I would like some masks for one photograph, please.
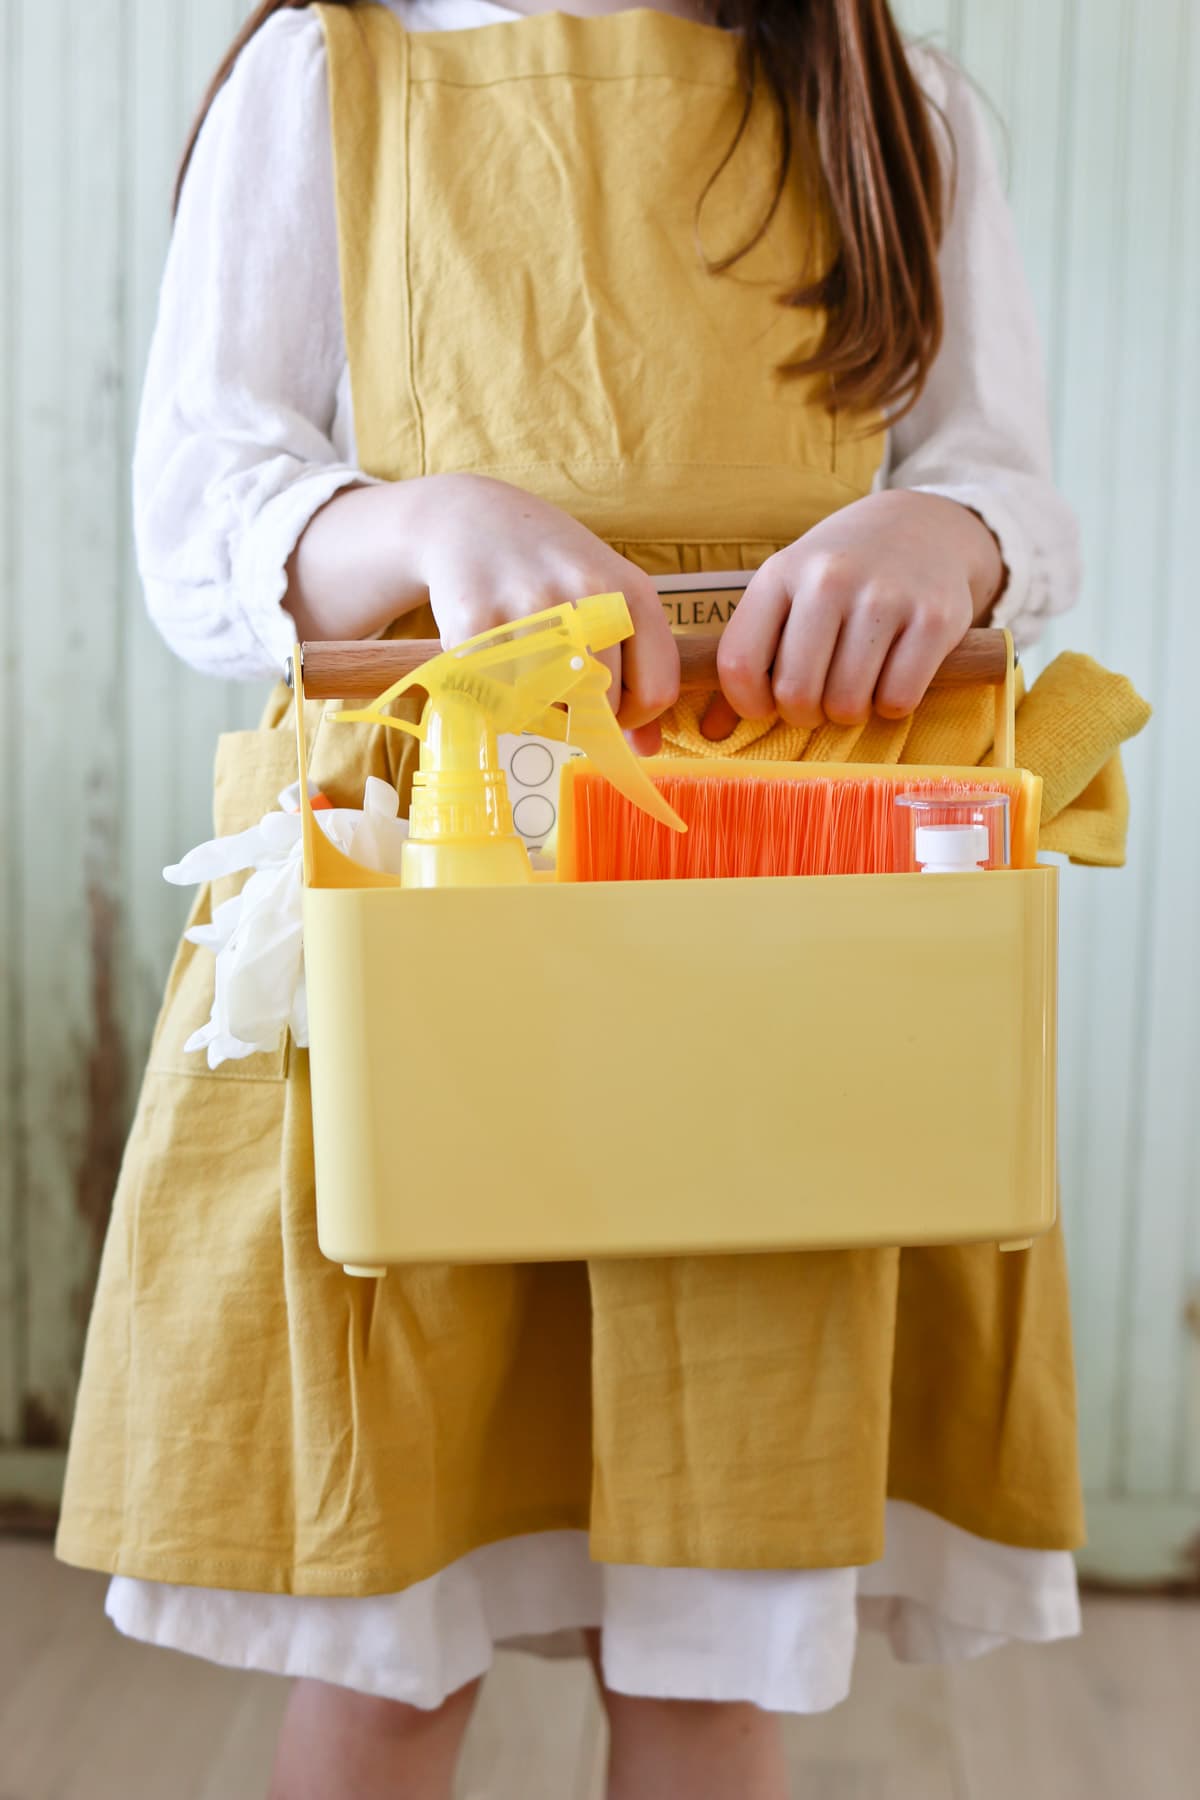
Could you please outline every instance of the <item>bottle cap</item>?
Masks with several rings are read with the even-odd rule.
[[[915,834],[915,860],[925,869],[933,868],[941,872],[972,871],[988,861],[990,854],[990,842],[987,827],[980,825],[933,825],[917,827]]]

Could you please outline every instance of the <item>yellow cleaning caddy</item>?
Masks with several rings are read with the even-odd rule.
[[[412,1261],[511,1261],[976,1241],[1025,1242],[1054,1223],[1057,871],[1035,865],[1041,781],[1013,767],[1015,678],[1007,634],[974,634],[967,659],[998,674],[995,778],[1012,794],[1011,867],[979,872],[691,880],[571,881],[573,761],[565,764],[559,877],[535,875],[513,834],[495,758],[495,732],[523,730],[570,742],[652,818],[679,824],[620,734],[606,696],[607,673],[591,654],[631,633],[621,596],[600,596],[497,629],[406,673],[372,705],[342,716],[389,722],[422,738],[411,815],[412,851],[399,878],[358,867],[322,836],[304,799],[304,926],[319,1239],[323,1253],[361,1275]],[[292,659],[300,767],[307,767],[302,704],[306,675],[322,693],[356,697],[414,645],[306,646]],[[725,778],[978,783],[972,768],[671,762],[670,773]],[[386,702],[412,685],[430,693],[419,727],[389,717]],[[703,1053],[725,1031],[737,1054]]]

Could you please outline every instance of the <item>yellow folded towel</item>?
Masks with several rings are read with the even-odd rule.
[[[1026,695],[1019,673],[1016,724],[1016,764],[1043,779],[1041,848],[1067,855],[1075,863],[1118,867],[1124,863],[1129,801],[1119,754],[1120,746],[1143,730],[1152,710],[1125,677],[1112,674],[1086,655],[1066,651],[1050,664]],[[987,690],[940,689],[932,691],[912,718],[895,723],[874,717],[862,727],[824,726],[809,732],[777,720],[741,721],[727,740],[711,743],[699,730],[709,697],[685,695],[664,721],[664,755],[686,757],[736,757],[750,760],[981,765],[990,760],[994,733],[994,703]]]

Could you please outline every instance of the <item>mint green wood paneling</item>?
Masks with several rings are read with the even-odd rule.
[[[104,297],[98,283],[81,292],[84,262],[64,259],[60,249],[78,223],[80,161],[73,151],[81,121],[67,119],[75,65],[65,9],[24,6],[18,11],[17,162],[26,184],[18,189],[13,248],[17,346],[12,413],[14,464],[5,477],[12,487],[15,517],[15,608],[9,624],[17,657],[11,696],[19,752],[5,784],[14,818],[17,951],[8,968],[21,985],[17,1135],[22,1149],[18,1195],[24,1238],[21,1409],[24,1434],[41,1437],[69,1402],[70,1297],[86,1276],[87,1238],[72,1215],[87,1128],[85,1086],[91,1047],[90,818],[104,818],[106,797],[93,812],[81,756],[54,757],[58,745],[96,740],[102,788],[111,790],[111,733],[101,727],[101,695],[87,685],[85,656],[94,645],[83,608],[113,630],[109,573],[100,560],[73,554],[87,534],[94,491],[81,492],[75,479],[83,443],[76,434],[79,338],[96,322],[96,361],[83,375],[89,386],[104,364]],[[102,473],[110,446],[98,440],[90,448]],[[70,732],[61,710],[69,703],[78,707],[78,726]],[[100,682],[107,687],[107,658],[101,658]],[[94,602],[83,584],[99,583]]]
[[[1140,406],[1136,447],[1155,474],[1155,510],[1142,539],[1124,539],[1123,575],[1131,592],[1148,576],[1152,592],[1161,593],[1153,686],[1161,704],[1160,726],[1150,747],[1150,783],[1155,800],[1154,831],[1143,872],[1147,911],[1140,1052],[1144,1068],[1139,1159],[1133,1174],[1132,1278],[1123,1317],[1123,1357],[1118,1419],[1125,1457],[1122,1475],[1130,1495],[1200,1494],[1200,1433],[1197,1422],[1200,1327],[1200,957],[1197,936],[1200,859],[1196,823],[1200,816],[1193,728],[1200,649],[1193,535],[1200,420],[1200,19],[1190,0],[1177,0],[1173,32],[1155,60],[1165,100],[1161,117],[1148,99],[1143,114],[1147,138],[1162,150],[1157,228],[1137,234],[1135,316],[1147,337],[1163,331],[1162,411],[1156,432]],[[1143,93],[1156,82],[1152,51],[1139,46]]]
[[[1065,1212],[1075,1294],[1084,1471],[1097,1525],[1093,1569],[1125,1578],[1161,1578],[1193,1570],[1200,1519],[1200,1344],[1195,1323],[1200,1261],[1196,1102],[1200,1095],[1200,979],[1195,928],[1200,890],[1190,746],[1192,672],[1198,651],[1189,533],[1200,413],[1196,320],[1200,315],[1200,21],[1190,0],[1141,9],[1128,0],[967,4],[903,6],[906,21],[954,47],[1001,113],[1008,134],[998,133],[1047,349],[1060,478],[1082,517],[1087,573],[1080,609],[1049,632],[1045,654],[1072,645],[1128,672],[1159,708],[1154,728],[1126,757],[1133,809],[1129,868],[1118,873],[1065,872],[1063,900],[1061,1105]]]
[[[1075,17],[1071,48],[1076,100],[1069,121],[1069,206],[1066,212],[1056,368],[1057,430],[1061,475],[1082,516],[1088,576],[1079,613],[1055,632],[1056,641],[1085,643],[1104,659],[1126,669],[1147,693],[1152,671],[1152,607],[1124,605],[1115,580],[1115,524],[1130,520],[1134,497],[1121,492],[1123,369],[1129,351],[1127,242],[1131,205],[1128,145],[1130,126],[1131,9],[1120,0],[1100,0],[1096,30]],[[1145,929],[1140,872],[1150,816],[1145,743],[1136,744],[1127,762],[1134,804],[1130,869],[1112,877],[1072,872],[1065,883],[1066,1001],[1063,1062],[1071,1083],[1064,1115],[1064,1177],[1076,1281],[1085,1480],[1090,1491],[1110,1492],[1118,1479],[1115,1431],[1122,1291],[1129,1272],[1125,1255],[1135,1105],[1142,1078],[1133,1058],[1138,1029],[1138,953]]]
[[[118,1151],[122,1094],[119,1011],[113,965],[121,891],[118,820],[124,745],[112,722],[122,676],[122,613],[118,573],[125,461],[120,435],[121,168],[102,147],[121,143],[124,48],[120,0],[93,0],[79,8],[24,8],[28,68],[23,138],[36,166],[59,164],[62,179],[23,211],[24,343],[22,382],[24,427],[20,478],[25,596],[40,594],[41,604],[24,605],[19,706],[24,744],[37,752],[20,758],[24,963],[30,999],[24,1014],[26,1170],[26,1402],[35,1432],[62,1416],[72,1400],[74,1369],[62,1357],[77,1337],[88,1296],[94,1245],[107,1212],[109,1171]],[[42,294],[40,274],[53,234],[54,246],[70,245],[53,298]]]
[[[189,111],[242,9],[233,4],[95,0],[48,6],[29,0],[0,0],[3,66],[0,82],[0,295],[4,365],[0,634],[4,687],[0,822],[7,850],[0,890],[0,1444],[60,1441],[70,1412],[95,1257],[131,1097],[185,900],[158,882],[157,871],[208,829],[208,771],[215,732],[253,716],[262,696],[191,679],[166,652],[142,615],[128,537],[128,471],[137,396],[168,228],[171,171]]]
[[[1148,740],[1141,763],[1148,811],[1137,878],[1138,914],[1131,1080],[1134,1093],[1127,1169],[1122,1298],[1114,1422],[1114,1472],[1119,1492],[1158,1498],[1174,1494],[1182,1466],[1179,1436],[1189,1284],[1197,1271],[1187,1263],[1188,1229],[1195,1202],[1181,1166],[1196,1095],[1197,1037],[1195,918],[1180,911],[1181,883],[1197,870],[1193,832],[1181,829],[1185,816],[1200,817],[1182,733],[1189,714],[1180,682],[1200,645],[1192,579],[1186,594],[1172,508],[1183,425],[1196,445],[1194,408],[1181,419],[1181,374],[1195,345],[1197,311],[1183,312],[1178,267],[1200,207],[1200,185],[1184,154],[1191,58],[1200,41],[1190,0],[1164,4],[1159,31],[1134,31],[1129,63],[1127,163],[1129,182],[1123,294],[1125,329],[1120,371],[1116,505],[1127,513],[1113,546],[1113,613],[1133,614],[1122,629],[1138,633],[1136,654],[1145,659],[1147,685],[1164,703],[1159,728]]]
[[[21,1181],[17,1154],[18,1064],[15,1047],[20,1027],[20,993],[10,972],[17,918],[17,864],[11,818],[0,802],[0,828],[5,832],[7,853],[0,860],[0,1443],[13,1442],[19,1434],[20,1410],[19,1343],[23,1324],[17,1271],[23,1267],[22,1212],[16,1200]],[[8,351],[15,338],[15,251],[12,210],[12,175],[18,138],[15,73],[16,19],[13,0],[0,0],[0,346],[5,350],[0,363],[0,770],[13,771],[17,763],[14,697],[17,648],[14,638],[14,613],[8,597],[14,592],[15,497],[6,476],[15,459],[14,360]]]

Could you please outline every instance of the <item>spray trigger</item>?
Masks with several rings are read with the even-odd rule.
[[[625,798],[660,823],[677,832],[686,832],[687,826],[645,774],[625,740],[607,696],[611,678],[604,665],[589,657],[583,676],[567,700],[568,712],[567,742],[582,751]]]

